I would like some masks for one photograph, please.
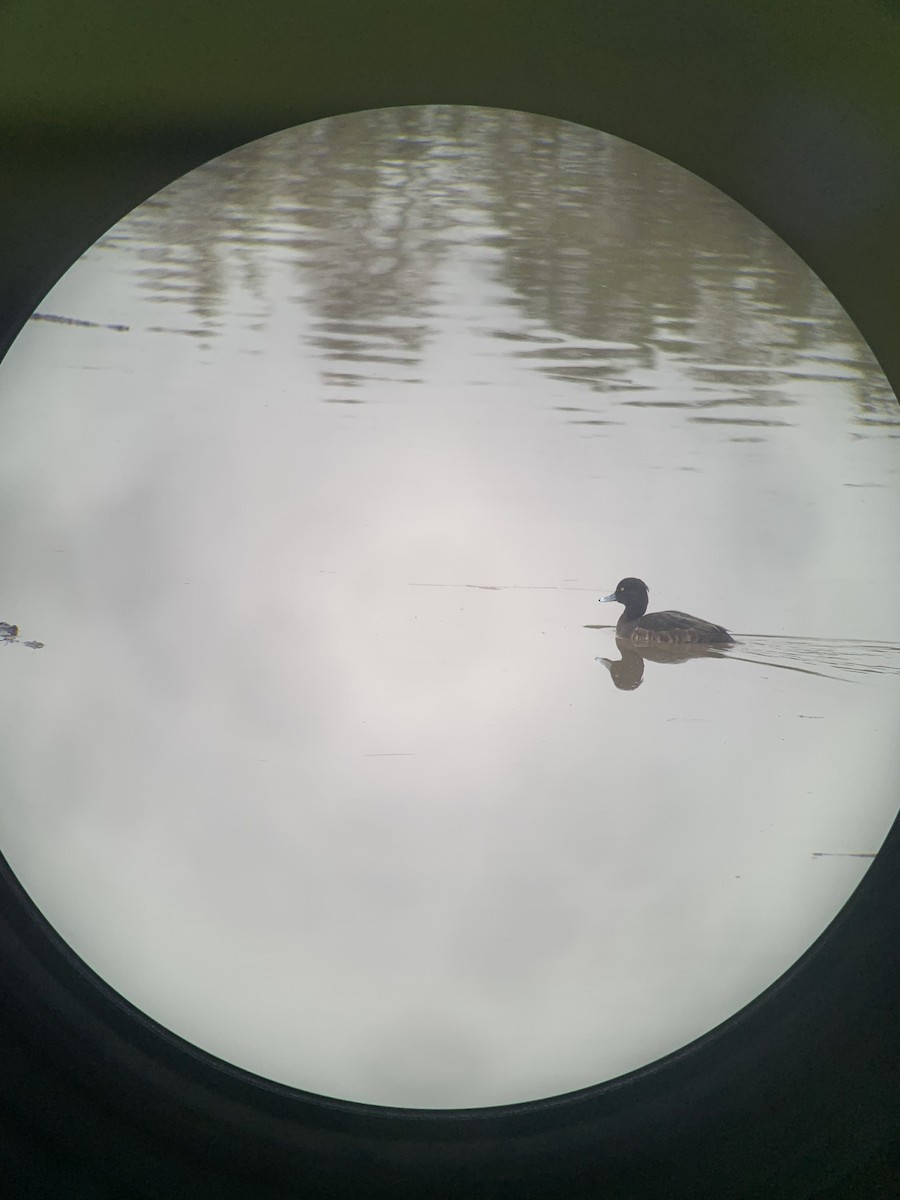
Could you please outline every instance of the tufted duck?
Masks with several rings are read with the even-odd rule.
[[[710,645],[734,645],[734,640],[725,628],[679,611],[666,611],[646,614],[649,600],[649,589],[641,579],[629,577],[619,582],[614,593],[601,598],[600,602],[617,602],[624,605],[625,609],[616,626],[616,637],[640,646],[648,643],[665,644],[677,644],[688,643]]]

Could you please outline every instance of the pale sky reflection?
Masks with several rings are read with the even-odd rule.
[[[298,1087],[375,1103],[438,1106],[493,1104],[575,1089],[652,1061],[729,1016],[787,969],[832,918],[863,874],[867,861],[813,853],[876,851],[893,818],[898,692],[897,558],[886,553],[897,505],[896,433],[880,373],[833,299],[771,235],[697,180],[615,139],[521,115],[432,109],[296,130],[243,151],[243,184],[222,159],[136,212],[70,271],[41,309],[97,322],[97,328],[33,321],[2,366],[3,618],[46,646],[0,645],[4,852],[42,910],[87,962],[150,1015],[214,1053]],[[756,638],[725,659],[647,665],[639,690],[619,692],[595,657],[619,654],[597,599],[630,572],[649,579],[653,607],[686,608]],[[346,169],[339,200],[326,189],[329,155]]]

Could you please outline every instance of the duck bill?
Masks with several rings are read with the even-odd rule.
[[[600,598],[599,601],[600,603],[615,602],[616,598],[615,594],[613,593]]]

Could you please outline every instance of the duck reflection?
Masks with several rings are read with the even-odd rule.
[[[43,648],[44,644],[37,641],[22,641],[19,637],[19,627],[15,624],[0,621],[0,643],[9,644],[18,643],[30,648],[35,649]]]
[[[598,656],[595,660],[606,667],[616,688],[623,690],[635,690],[643,681],[644,666],[646,661],[674,664],[683,663],[696,658],[726,658],[726,652],[708,645],[688,644],[658,645],[644,645],[639,648],[619,640],[617,644],[622,658],[615,660]]]

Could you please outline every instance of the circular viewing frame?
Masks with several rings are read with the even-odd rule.
[[[900,383],[900,300],[893,248],[900,243],[900,177],[889,168],[900,141],[895,84],[900,24],[888,10],[844,1],[824,13],[802,3],[764,16],[746,0],[717,8],[703,3],[503,5],[499,1],[352,5],[345,0],[314,8],[277,0],[260,20],[251,7],[192,6],[189,26],[175,8],[147,6],[123,14],[93,0],[46,29],[26,10],[0,13],[0,53],[21,64],[5,76],[0,122],[9,142],[2,230],[0,351],[5,350],[49,287],[114,221],[168,182],[219,153],[278,129],[343,112],[402,104],[457,103],[534,111],[608,131],[673,159],[733,196],[797,250],[843,304],[879,358],[896,392]],[[15,1195],[58,1197],[374,1197],[691,1197],[839,1197],[877,1192],[900,1161],[896,1063],[900,1057],[896,1004],[900,989],[900,834],[897,824],[844,910],[790,972],[734,1018],[679,1052],[622,1078],[559,1098],[488,1109],[443,1112],[389,1109],[326,1099],[274,1084],[216,1060],[161,1028],[118,996],[66,947],[2,863],[0,1056],[4,1076],[0,1099],[3,1169]]]

